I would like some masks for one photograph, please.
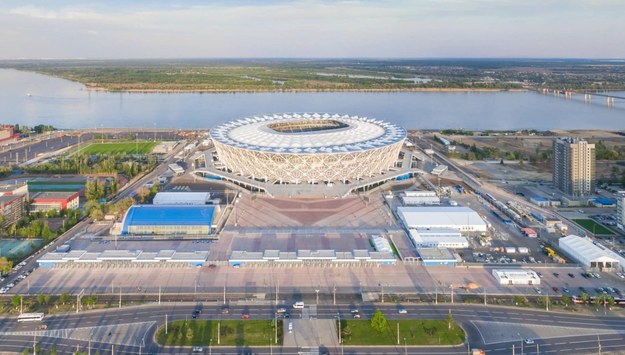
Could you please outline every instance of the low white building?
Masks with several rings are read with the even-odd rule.
[[[462,232],[471,232],[469,231],[483,232],[487,232],[487,225],[477,212],[467,207],[461,206],[442,206],[412,207],[405,206],[397,208],[397,215],[404,226],[408,229],[456,229]]]
[[[386,238],[379,235],[373,235],[369,238],[374,246],[376,251],[381,252],[392,252],[392,250],[391,246],[389,242]]]
[[[204,205],[209,203],[210,197],[210,192],[184,192],[160,192],[156,194],[153,200],[153,205]]]
[[[590,238],[583,238],[576,235],[570,235],[559,239],[559,246],[561,250],[578,263],[586,267],[593,268],[598,268],[602,270],[620,270],[625,264],[625,259],[616,253],[598,243],[593,242]]]
[[[453,249],[464,248],[468,248],[469,244],[467,239],[461,235],[460,231],[456,229],[409,229],[409,235],[414,245],[417,249],[424,248],[448,248]]]
[[[527,285],[531,286],[540,285],[541,281],[539,276],[533,270],[525,269],[493,269],[492,272],[493,275],[500,285]]]
[[[440,205],[441,203],[440,199],[434,191],[405,191],[400,194],[400,198],[404,206],[432,205]]]

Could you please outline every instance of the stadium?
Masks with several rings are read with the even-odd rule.
[[[223,124],[211,130],[211,136],[220,162],[227,171],[261,181],[283,184],[349,182],[371,177],[393,168],[398,160],[399,153],[406,136],[406,131],[397,125],[372,118],[333,114],[298,114],[294,113],[257,116],[249,117]]]

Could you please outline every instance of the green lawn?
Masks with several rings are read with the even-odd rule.
[[[609,229],[591,219],[574,219],[573,221],[588,231],[596,235],[614,235],[614,233]]]
[[[152,150],[159,142],[121,142],[119,143],[94,143],[80,150],[78,154],[136,154],[134,153],[143,154],[149,154]]]
[[[406,345],[457,345],[461,343],[465,340],[465,332],[453,321],[452,326],[449,330],[447,320],[388,320],[389,327],[382,333],[376,331],[371,328],[369,320],[341,320],[341,324],[343,331],[343,343],[346,345],[397,345],[397,325],[399,322],[399,337],[401,345],[404,345],[404,338]],[[351,335],[347,335],[345,331],[348,326],[351,331]]]
[[[204,320],[176,321],[168,323],[168,334],[165,334],[165,327],[159,328],[156,334],[157,342],[162,345],[173,346],[182,346],[209,345],[212,338],[212,345],[217,346],[218,323],[221,323],[220,332],[220,345],[233,346],[269,346],[269,343],[274,336],[273,320],[247,320]],[[282,344],[282,321],[278,321],[278,344]],[[190,333],[187,332],[191,329]]]

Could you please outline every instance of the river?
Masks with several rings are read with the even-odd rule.
[[[339,112],[388,120],[410,129],[430,129],[461,128],[475,130],[548,129],[593,129],[616,130],[625,129],[625,101],[617,99],[611,108],[606,105],[605,98],[595,97],[587,104],[579,94],[568,101],[562,96],[544,95],[532,92],[357,92],[237,93],[115,93],[86,90],[82,84],[38,74],[0,68],[0,123],[28,125],[47,124],[66,129],[127,127],[144,128],[208,128],[226,121],[251,115],[288,112]]]

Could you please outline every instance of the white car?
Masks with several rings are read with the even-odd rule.
[[[399,314],[406,314],[408,313],[406,309],[404,308],[399,308],[398,311]]]
[[[305,305],[304,302],[298,301],[293,304],[293,308],[296,309],[303,309]]]
[[[534,340],[532,339],[528,339],[530,338],[526,339],[525,338],[524,343],[529,345],[534,344]]]

